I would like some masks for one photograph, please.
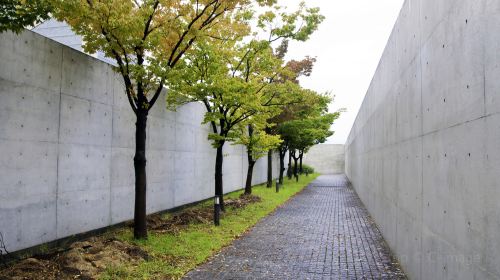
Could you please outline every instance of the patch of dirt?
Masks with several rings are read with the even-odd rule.
[[[243,208],[250,204],[260,202],[263,200],[258,196],[252,195],[243,195],[236,199],[229,199],[225,200],[225,206],[228,207],[239,208]]]
[[[2,280],[41,279],[46,280],[58,279],[59,271],[59,265],[53,262],[41,259],[33,258],[28,258],[13,265],[4,269],[0,270],[0,279]]]
[[[148,216],[148,221],[147,221],[149,230],[160,232],[177,233],[188,225],[191,224],[210,224],[213,220],[213,211],[212,207],[198,207],[186,209],[174,214],[166,219],[163,215],[159,214]],[[238,198],[225,200],[225,206],[228,208],[243,208],[252,203],[256,203],[262,201],[260,197],[253,195],[242,195]]]
[[[4,269],[0,273],[0,280],[7,280],[35,279],[54,280],[84,279],[88,280],[97,279],[99,275],[108,267],[118,266],[125,263],[137,263],[142,260],[148,260],[150,257],[147,252],[143,250],[139,247],[122,242],[113,238],[109,239],[95,237],[79,242],[73,243],[68,250],[62,252],[41,256],[37,256],[20,261]]]
[[[184,210],[169,217],[164,217],[163,215],[159,214],[148,216],[147,225],[148,223],[148,229],[154,231],[164,233],[177,233],[188,225],[191,224],[198,224],[202,223],[207,224],[211,223],[213,216],[213,211],[208,207],[199,208],[199,207]]]

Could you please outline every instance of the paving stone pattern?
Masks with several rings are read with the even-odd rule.
[[[272,214],[261,221],[248,233],[218,254],[210,261],[187,274],[185,279],[407,279],[392,258],[390,252],[379,231],[355,192],[349,185],[345,175],[329,175],[319,177],[302,192]]]

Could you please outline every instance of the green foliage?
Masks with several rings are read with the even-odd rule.
[[[259,127],[255,128],[254,125],[250,125],[246,128],[241,128],[248,131],[248,133],[242,132],[238,140],[233,144],[240,144],[246,146],[247,150],[253,161],[255,161],[260,158],[267,154],[268,151],[278,147],[282,141],[279,136],[267,134],[265,130]]]
[[[310,122],[297,122],[304,120],[317,117],[328,112],[328,106],[332,99],[328,94],[319,94],[312,90],[304,89],[297,85],[296,91],[290,91],[296,98],[297,102],[282,105],[282,112],[278,115],[267,120],[269,129],[272,135],[279,135],[284,140],[280,146],[281,153],[284,154],[290,147],[291,141],[293,136],[302,131],[300,126],[305,124],[310,125]],[[287,67],[293,74],[284,78],[285,80],[298,85],[298,77],[310,75],[315,59],[307,57],[301,61],[291,61],[287,63]],[[294,123],[287,122],[298,121]]]
[[[176,65],[185,53],[198,41],[202,41],[214,37],[222,38],[230,34],[244,34],[248,32],[247,20],[248,16],[247,9],[252,2],[248,0],[204,0],[200,1],[164,0],[147,0],[143,1],[121,0],[98,1],[60,0],[50,0],[54,9],[54,16],[58,19],[67,22],[77,34],[82,36],[85,43],[83,47],[86,52],[93,53],[100,50],[104,52],[107,56],[115,59],[118,65],[117,70],[124,78],[126,92],[131,106],[134,111],[148,111],[154,104],[164,85],[170,78],[170,72]]]
[[[314,168],[308,165],[304,164],[302,164],[302,173],[307,174],[313,174],[315,170],[314,169]]]
[[[173,108],[179,105],[191,102],[202,102],[207,110],[203,122],[211,124],[212,132],[209,137],[215,147],[221,142],[238,140],[245,131],[241,128],[251,124],[256,124],[278,112],[276,108],[268,105],[279,97],[271,97],[269,92],[265,89],[268,84],[268,79],[280,70],[281,62],[273,57],[272,51],[268,45],[253,41],[247,44],[236,45],[230,41],[217,44],[200,44],[189,53],[174,73],[176,79],[171,81],[168,85],[170,90],[167,103]]]
[[[198,46],[194,51],[187,55],[183,67],[176,71],[179,78],[176,82],[169,84],[170,91],[167,104],[176,105],[198,101],[203,103],[207,111],[204,118],[204,123],[211,123],[213,130],[210,137],[215,147],[222,141],[235,141],[241,137],[244,130],[237,128],[257,123],[279,112],[276,107],[269,106],[273,101],[278,100],[279,96],[272,96],[266,88],[269,84],[268,80],[280,70],[281,62],[273,57],[271,48],[267,45],[254,41],[248,44],[237,46],[230,42],[226,42],[216,46],[206,44]]]
[[[123,231],[118,238],[128,242],[137,244],[147,251],[153,258],[149,261],[144,261],[137,266],[130,264],[123,264],[117,267],[108,268],[99,279],[179,279],[186,273],[205,261],[244,233],[261,219],[269,214],[295,194],[302,190],[307,184],[316,178],[319,174],[312,174],[312,176],[301,177],[298,182],[286,180],[279,193],[276,193],[274,189],[260,185],[253,188],[253,194],[261,197],[263,201],[251,204],[244,208],[226,212],[222,218],[220,227],[206,224],[192,224],[178,233],[163,233],[151,234],[148,240],[134,241],[130,230]],[[242,190],[225,196],[226,199],[240,197]],[[212,208],[211,200],[197,207]]]
[[[283,138],[288,140],[289,148],[301,151],[305,151],[314,145],[325,142],[329,136],[334,135],[330,128],[334,121],[339,116],[339,112],[335,113],[326,113],[316,117],[311,117],[304,119],[288,121],[284,123],[280,126],[279,131]]]
[[[0,3],[0,33],[9,30],[17,33],[21,32],[26,27],[33,26],[49,18],[49,14],[51,10],[51,6],[48,0],[2,0]]]
[[[285,8],[278,6],[274,6],[272,10],[267,11],[258,16],[257,26],[264,31],[269,34],[269,41],[273,42],[282,39],[290,39],[298,41],[305,41],[309,39],[310,35],[315,32],[324,19],[320,12],[319,8],[308,8],[305,6],[305,2],[301,2],[298,10],[292,13],[287,13],[282,10]]]
[[[239,36],[234,36],[221,41],[198,44],[191,52],[187,53],[177,69],[172,74],[176,78],[169,81],[168,86],[170,90],[167,102],[172,110],[180,105],[192,102],[200,102],[204,104],[206,112],[203,122],[211,125],[212,133],[208,136],[214,147],[221,146],[227,141],[256,147],[255,156],[260,156],[264,150],[274,146],[277,141],[277,137],[266,136],[262,131],[265,127],[267,120],[281,113],[281,105],[292,102],[294,98],[289,92],[297,90],[298,86],[289,81],[278,82],[281,77],[290,76],[290,71],[284,65],[282,58],[276,56],[271,45],[273,41],[284,38],[296,40],[305,40],[317,27],[322,20],[318,9],[307,9],[302,5],[296,13],[289,14],[282,12],[278,14],[280,8],[275,7],[271,10],[265,12],[257,17],[257,27],[269,33],[269,40],[262,40]],[[250,124],[256,132],[252,140],[246,129]],[[273,23],[273,28],[266,28]]]
[[[324,142],[334,133],[329,129],[333,123],[340,115],[341,111],[333,113],[328,113],[328,106],[332,99],[328,94],[318,94],[311,90],[303,92],[308,103],[299,104],[286,107],[283,114],[273,120],[275,122],[277,134],[283,139],[287,149],[296,150],[303,152],[307,151],[312,146]]]

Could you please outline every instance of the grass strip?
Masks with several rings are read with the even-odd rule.
[[[222,216],[221,224],[218,228],[210,224],[191,224],[177,233],[163,233],[151,232],[148,240],[134,241],[131,229],[122,230],[118,234],[119,239],[139,246],[148,252],[151,256],[150,260],[141,262],[137,265],[125,264],[107,268],[100,279],[179,279],[188,272],[206,261],[212,256],[247,231],[261,219],[268,215],[315,179],[320,174],[312,174],[308,176],[301,176],[299,181],[285,179],[284,185],[277,194],[274,188],[266,188],[264,184],[253,187],[253,195],[261,197],[261,201],[248,205],[243,208],[228,208]],[[239,197],[244,191],[238,191],[225,196],[226,199]],[[207,201],[194,207],[213,207],[211,201]]]

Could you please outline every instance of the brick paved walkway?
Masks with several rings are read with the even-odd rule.
[[[261,221],[247,234],[217,255],[210,261],[187,274],[186,279],[406,279],[397,265],[392,264],[389,250],[386,246],[381,235],[355,192],[348,185],[344,175],[329,175],[319,177],[301,193],[291,200],[283,207]]]

